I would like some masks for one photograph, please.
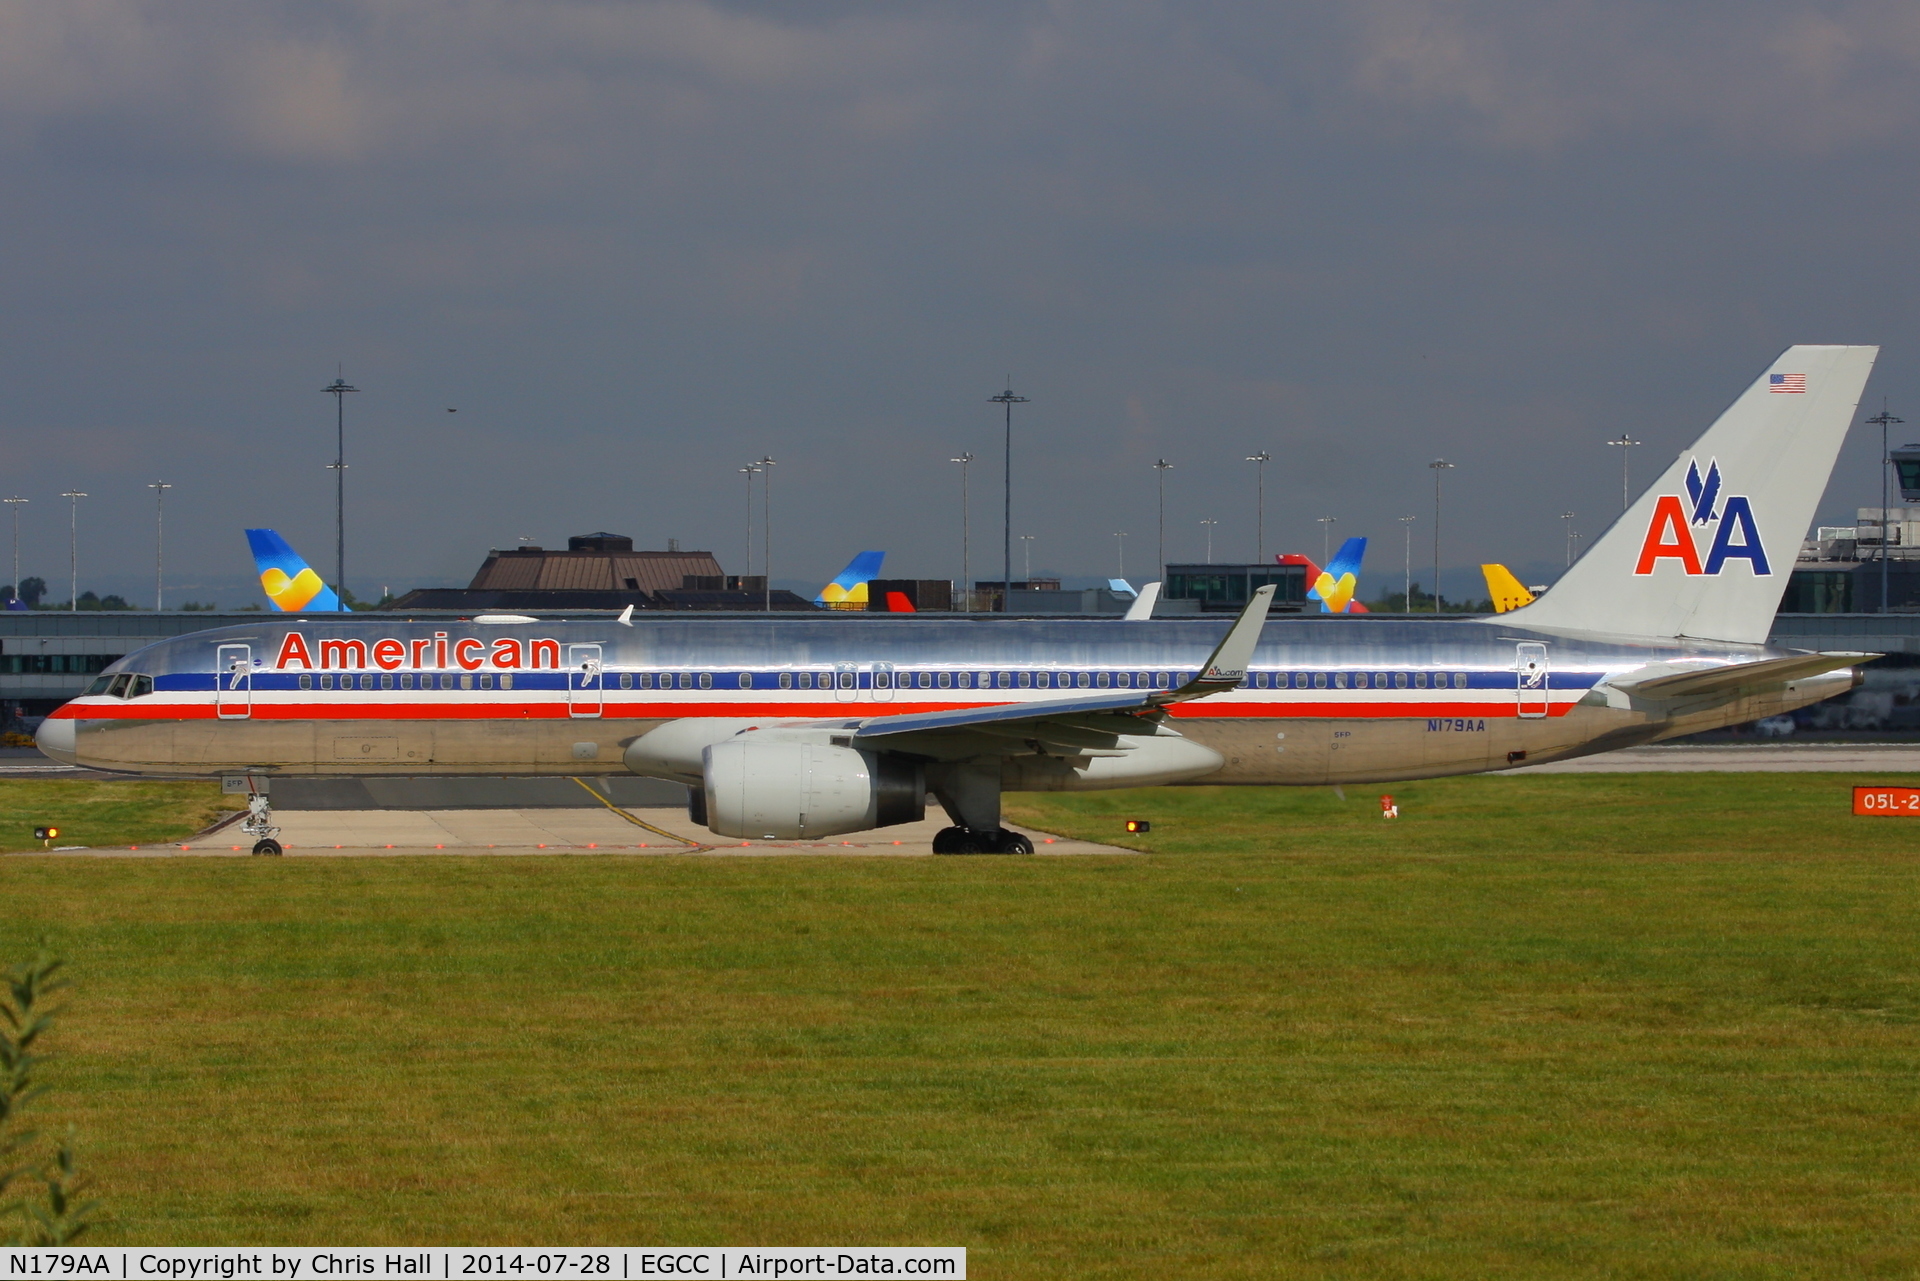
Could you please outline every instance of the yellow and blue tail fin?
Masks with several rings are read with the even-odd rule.
[[[246,535],[255,560],[263,591],[276,609],[283,612],[336,612],[342,609],[338,596],[276,531],[269,529],[246,529]]]
[[[1341,613],[1361,613],[1368,612],[1354,598],[1368,540],[1364,537],[1348,538],[1312,583],[1307,594],[1309,598],[1320,602],[1322,612]]]
[[[839,575],[826,585],[816,597],[814,603],[827,608],[847,610],[865,610],[867,606],[869,581],[878,576],[886,553],[878,550],[860,551]]]

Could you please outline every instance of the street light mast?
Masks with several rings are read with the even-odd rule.
[[[1256,562],[1264,562],[1264,466],[1272,457],[1268,451],[1262,451],[1254,455],[1246,456],[1245,461],[1257,464],[1256,551]]]
[[[161,611],[163,605],[164,492],[174,486],[164,482],[154,482],[147,486],[156,490],[156,612]]]
[[[337,454],[335,463],[329,466],[336,471],[336,578],[334,589],[342,610],[348,609],[346,588],[344,582],[344,473],[346,469],[344,458],[344,395],[360,391],[347,383],[338,374],[333,383],[322,389],[324,394],[333,394],[336,399]]]
[[[1010,605],[1011,556],[1011,409],[1014,403],[1029,403],[1029,398],[1016,395],[1010,387],[990,399],[990,403],[1001,403],[1005,410],[1005,441],[1003,507],[1003,584],[1001,612],[1007,612]]]
[[[27,503],[31,500],[15,496],[2,500],[11,509],[13,518],[13,576],[10,600],[21,600],[19,593],[19,505]]]
[[[70,612],[77,612],[77,502],[90,495],[82,491],[65,491],[59,496],[69,498],[70,504]]]
[[[1865,421],[1879,425],[1882,431],[1882,452],[1880,462],[1882,497],[1880,528],[1881,592],[1881,613],[1886,613],[1889,608],[1889,541],[1888,534],[1889,516],[1888,505],[1890,500],[1889,483],[1890,458],[1888,440],[1888,429],[1890,425],[1903,423],[1903,419],[1890,415],[1884,397],[1882,413]]]
[[[1164,535],[1165,531],[1164,491],[1165,472],[1173,468],[1173,464],[1161,457],[1153,466],[1157,473],[1158,487],[1158,563],[1156,572],[1165,575],[1165,556]]]
[[[970,496],[969,491],[970,463],[977,457],[970,452],[963,452],[961,456],[950,458],[948,462],[962,465],[963,487],[963,569],[961,586],[962,598],[962,612],[970,612],[973,599],[970,576]]]
[[[1624,431],[1621,438],[1607,441],[1608,445],[1622,448],[1623,472],[1623,515],[1630,504],[1629,477],[1629,460],[1631,448],[1645,443],[1632,438]]]
[[[1453,469],[1456,465],[1437,459],[1428,465],[1434,471],[1435,493],[1435,519],[1433,539],[1434,551],[1434,611],[1437,615],[1441,610],[1440,573],[1441,497],[1441,480],[1445,470]]]

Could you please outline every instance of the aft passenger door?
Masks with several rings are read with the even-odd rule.
[[[602,646],[598,644],[571,644],[569,648],[569,669],[567,673],[569,714],[574,718],[597,718],[602,715],[603,705]]]
[[[875,701],[893,701],[896,680],[893,664],[885,662],[870,663],[870,696]]]
[[[217,647],[215,670],[216,695],[215,702],[216,716],[220,719],[250,719],[252,663],[250,644],[224,644]]]
[[[1516,645],[1516,684],[1519,718],[1542,718],[1549,714],[1549,672],[1547,646],[1540,643],[1523,642]]]
[[[852,663],[835,663],[834,690],[836,702],[854,702],[859,696],[858,668]]]

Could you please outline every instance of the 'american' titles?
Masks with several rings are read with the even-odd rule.
[[[473,637],[450,639],[447,632],[403,640],[391,637],[368,641],[357,638],[323,638],[311,643],[300,631],[287,632],[272,665],[277,670],[428,670],[457,668],[472,671],[487,667],[504,670],[533,669],[561,669],[561,644],[556,638],[501,638],[489,642]]]

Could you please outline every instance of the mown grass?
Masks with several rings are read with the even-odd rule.
[[[1393,788],[1407,817],[1382,823],[1371,792],[1167,791],[1022,803],[1035,825],[1111,839],[1117,815],[1152,817],[1154,857],[1045,859],[720,858],[7,860],[6,952],[42,936],[72,961],[76,984],[43,1117],[78,1122],[122,1240],[144,1242],[932,1243],[968,1245],[975,1277],[1908,1276],[1920,1267],[1920,901],[1913,856],[1920,824],[1848,818],[1844,778],[1722,775],[1457,780]]]
[[[31,835],[36,828],[51,825],[61,829],[56,845],[105,847],[176,842],[210,824],[221,811],[245,806],[223,801],[217,783],[202,781],[84,780],[69,779],[13,779],[0,782],[0,853],[42,849],[42,844]]]

